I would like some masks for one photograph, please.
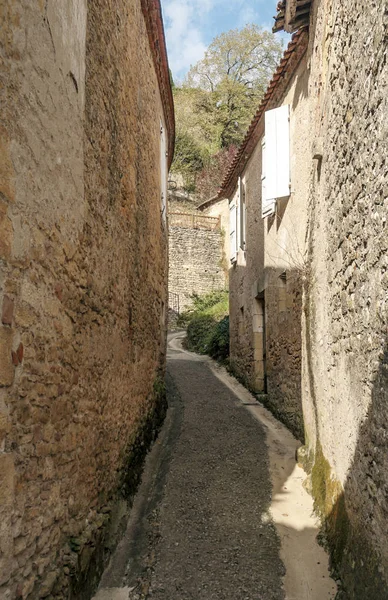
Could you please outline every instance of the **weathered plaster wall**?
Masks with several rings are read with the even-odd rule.
[[[266,333],[267,400],[271,408],[289,427],[299,439],[304,440],[304,433],[301,391],[301,331],[302,309],[302,283],[307,274],[305,239],[306,235],[307,207],[307,193],[311,168],[310,161],[312,140],[310,133],[308,86],[309,74],[305,56],[301,61],[279,105],[290,105],[290,170],[291,192],[289,198],[278,199],[274,217],[267,218],[264,229],[264,240],[265,254],[264,263],[265,285]]]
[[[387,449],[388,395],[387,325],[388,317],[388,236],[387,232],[388,182],[387,149],[388,130],[387,3],[381,0],[372,3],[365,0],[315,1],[310,36],[310,47],[312,114],[312,135],[323,159],[314,161],[309,210],[309,252],[311,276],[305,290],[305,313],[303,355],[303,396],[308,445],[314,461],[312,480],[317,506],[328,519],[328,531],[337,565],[352,599],[386,598],[388,588],[388,454]]]
[[[306,67],[306,59],[302,59],[286,89],[271,107],[290,104],[291,197],[278,200],[276,216],[263,220],[261,213],[261,190],[262,152],[259,140],[242,176],[246,186],[247,206],[247,236],[246,253],[239,249],[237,262],[230,270],[231,358],[235,372],[257,391],[266,391],[268,405],[290,428],[302,440],[304,435],[301,395],[301,347],[302,281],[306,271],[305,256],[306,200],[310,171],[310,149],[308,95],[308,71]],[[264,302],[265,321],[263,325],[262,340],[258,339],[259,330],[255,331],[254,309],[257,305],[257,297]],[[266,385],[260,371],[265,353]],[[264,136],[264,122],[259,126]],[[304,189],[304,196],[295,192]]]
[[[179,295],[179,303],[180,311],[184,310],[190,306],[192,302],[191,298],[192,294],[204,294],[212,291],[225,289],[226,282],[223,264],[223,237],[220,229],[212,231],[204,229],[198,229],[186,227],[169,227],[169,292]]]
[[[160,215],[160,185],[159,162],[160,118],[163,113],[140,2],[85,0],[22,2],[5,1],[0,8],[1,51],[0,232],[0,271],[2,319],[0,342],[0,598],[69,598],[88,598],[81,586],[92,583],[94,562],[101,558],[99,547],[110,544],[106,524],[116,525],[118,500],[133,488],[141,445],[151,433],[165,355],[164,339],[166,298],[167,242]]]

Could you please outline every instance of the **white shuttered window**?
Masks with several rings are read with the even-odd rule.
[[[268,216],[274,208],[275,199],[279,198],[289,196],[290,192],[290,145],[289,122],[289,105],[285,105],[275,109],[265,112],[265,141],[263,145],[263,172],[262,177],[263,187],[262,191],[263,207],[263,216]]]
[[[230,260],[235,262],[237,253],[237,247],[236,214],[236,204],[233,199],[229,205],[229,221],[230,229],[229,227],[230,233]]]

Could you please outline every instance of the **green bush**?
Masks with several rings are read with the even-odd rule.
[[[186,345],[188,349],[195,351],[201,354],[208,354],[218,360],[226,360],[229,355],[229,328],[228,305],[228,292],[224,291],[217,291],[201,296],[197,295],[193,295],[193,307],[182,314],[179,319],[179,325],[187,327],[187,332]]]
[[[217,323],[214,318],[209,315],[201,315],[193,318],[188,325],[187,330],[187,347],[201,354],[205,354],[208,353],[209,345],[215,326],[216,328]]]
[[[209,314],[218,320],[228,314],[228,292],[224,290],[207,293],[203,295],[193,294],[191,297],[192,303],[192,307],[181,313],[178,318],[177,325],[183,327],[187,327],[190,322],[195,318],[204,314]]]
[[[229,354],[229,316],[225,316],[221,321],[219,321],[213,329],[208,345],[208,351],[209,355],[218,360],[224,361],[228,358]]]
[[[195,311],[204,311],[218,304],[223,302],[228,299],[228,293],[223,290],[218,291],[213,291],[201,296],[197,294],[192,295],[193,302],[193,306]]]

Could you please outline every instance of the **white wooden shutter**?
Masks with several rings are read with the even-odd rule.
[[[167,195],[167,151],[165,130],[161,121],[160,124],[160,174],[161,196],[161,209],[162,217],[165,222],[166,219]]]
[[[289,115],[289,105],[285,105],[272,110],[266,111],[265,116],[265,194],[262,200],[267,201],[287,196],[290,194],[290,154]]]
[[[229,206],[229,210],[230,244],[230,260],[235,262],[236,258],[237,250],[236,226],[236,204],[233,199]]]
[[[246,197],[246,193],[245,184],[243,189],[244,193],[244,202],[243,207],[244,227],[244,250],[246,250],[247,244],[247,214]]]
[[[263,138],[262,143],[262,173],[261,177],[262,185],[262,218],[268,217],[275,213],[276,199],[272,198],[267,199],[266,194],[266,163],[267,165],[266,156],[266,145],[265,138]]]
[[[244,250],[246,241],[246,216],[245,195],[245,189],[243,181],[241,177],[239,177],[239,247]]]
[[[236,205],[236,211],[235,215],[236,221],[236,252],[237,252],[240,245],[240,199],[241,201],[240,192],[240,186],[239,184],[240,178],[239,178],[237,186],[237,192],[235,201]]]

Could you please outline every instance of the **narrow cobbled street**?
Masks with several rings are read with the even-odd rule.
[[[167,377],[169,409],[164,427],[147,459],[142,482],[136,498],[127,531],[103,577],[95,600],[136,600],[150,597],[159,600],[282,600],[327,599],[335,597],[336,587],[328,575],[326,555],[314,540],[317,532],[308,503],[304,506],[300,474],[297,478],[299,498],[293,507],[293,482],[285,484],[295,466],[293,442],[289,433],[258,404],[250,394],[213,361],[185,351],[181,346],[182,334],[172,334],[169,344]],[[271,481],[271,464],[268,440],[271,436],[279,469]],[[283,488],[282,499],[273,501],[276,488]],[[282,516],[276,517],[279,512],[291,523],[282,527]],[[315,526],[304,532],[303,520]],[[257,418],[261,415],[269,421],[265,425]],[[292,521],[295,511],[305,513]]]

